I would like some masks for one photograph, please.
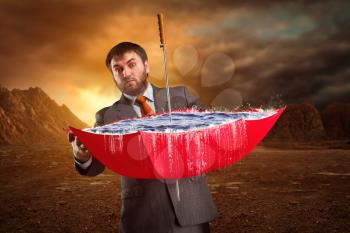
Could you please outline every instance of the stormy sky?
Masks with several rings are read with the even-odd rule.
[[[80,119],[92,125],[94,121],[94,114],[98,109],[111,104],[119,98],[120,94],[104,64],[105,55],[112,46],[122,41],[131,41],[141,44],[149,54],[151,73],[150,81],[159,86],[163,86],[162,54],[160,49],[156,14],[162,11],[165,15],[165,27],[170,84],[175,85],[186,85],[208,105],[230,107],[248,103],[253,106],[270,106],[279,103],[294,103],[311,102],[321,109],[335,101],[350,101],[350,1],[233,1],[207,1],[203,0],[185,1],[174,0],[168,1],[65,0],[29,0],[25,1],[0,0],[0,84],[10,89],[17,88],[23,89],[33,86],[39,86],[60,104],[65,103]]]

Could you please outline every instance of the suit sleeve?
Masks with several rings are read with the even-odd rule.
[[[105,168],[105,166],[101,163],[93,156],[92,157],[92,161],[90,166],[84,169],[76,162],[75,163],[75,167],[78,172],[82,175],[89,176],[95,176],[103,172]],[[102,126],[104,122],[103,119],[104,112],[108,109],[106,108],[104,108],[97,112],[95,116],[96,120],[94,127],[101,126]]]
[[[196,108],[202,111],[204,111],[206,108],[206,106],[196,97],[189,91],[187,87],[184,87],[184,95],[186,99],[187,103],[187,107],[192,108]]]

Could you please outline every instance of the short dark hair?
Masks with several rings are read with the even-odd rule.
[[[145,51],[140,45],[130,42],[121,42],[113,47],[108,53],[106,57],[105,63],[107,67],[107,68],[111,70],[110,63],[114,56],[120,56],[127,52],[133,51],[134,52],[139,55],[142,61],[144,62],[148,61],[148,57]]]

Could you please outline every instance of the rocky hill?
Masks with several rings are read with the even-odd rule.
[[[76,117],[65,105],[60,106],[41,89],[37,87],[25,90],[13,89],[12,91],[0,86],[0,144],[24,144],[49,143],[66,142],[66,133],[62,130],[69,125],[71,125],[81,129],[88,126]]]
[[[327,139],[327,137],[322,120],[321,115],[317,109],[311,104],[306,103],[304,104],[291,104],[287,106],[286,110],[266,137],[265,136],[264,142],[273,141],[287,141],[303,142],[320,140]]]

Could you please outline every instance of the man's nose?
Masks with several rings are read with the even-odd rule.
[[[125,78],[123,77],[128,77],[130,74],[130,69],[127,67],[125,67],[122,72],[122,77]]]

